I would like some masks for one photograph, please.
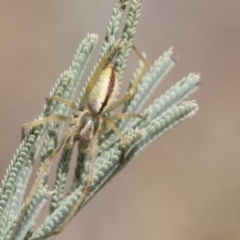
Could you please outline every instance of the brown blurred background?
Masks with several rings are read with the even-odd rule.
[[[147,53],[148,60],[152,64],[159,55],[173,45],[180,58],[176,66],[158,88],[149,103],[177,81],[190,72],[201,72],[203,86],[190,98],[198,100],[200,110],[197,115],[180,125],[157,141],[146,150],[131,164],[108,184],[80,213],[57,239],[84,239],[93,240],[97,239],[180,240],[227,240],[240,239],[240,154],[239,150],[240,134],[240,110],[239,106],[240,70],[240,16],[239,12],[240,4],[239,0],[180,0],[145,0],[142,6],[142,12],[136,35],[135,42],[139,49]],[[18,1],[0,1],[0,32],[1,36],[0,51],[0,70],[1,157],[0,178],[2,179],[9,162],[19,145],[21,124],[32,120],[40,114],[45,100],[57,78],[70,64],[79,42],[90,32],[97,33],[100,37],[97,51],[105,35],[105,31],[116,0],[96,1],[78,0],[52,0]],[[124,81],[128,82],[138,59],[132,54]],[[96,50],[87,69],[87,75],[99,55]]]

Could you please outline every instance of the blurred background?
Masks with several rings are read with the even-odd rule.
[[[139,49],[146,52],[150,64],[172,45],[180,57],[178,63],[154,93],[148,104],[177,81],[191,72],[201,72],[202,76],[200,89],[189,98],[196,99],[200,107],[198,114],[184,122],[155,142],[109,183],[77,216],[57,239],[67,239],[76,240],[83,239],[94,240],[109,239],[120,240],[124,239],[153,240],[159,239],[170,240],[231,240],[240,239],[240,153],[239,149],[240,135],[239,119],[240,115],[239,100],[240,76],[240,16],[239,12],[240,4],[239,0],[207,0],[203,1],[191,0],[144,0],[142,7],[141,17],[137,29],[135,42]],[[87,69],[85,79],[98,57],[98,51],[105,35],[105,31],[114,6],[117,0],[93,1],[67,0],[36,1],[1,1],[0,6],[0,31],[1,35],[0,52],[0,111],[1,117],[0,132],[1,154],[0,179],[5,175],[5,170],[19,145],[21,125],[32,120],[39,115],[51,88],[60,74],[69,66],[78,45],[88,32],[95,33],[100,37],[98,47],[92,57]],[[137,57],[132,53],[124,79],[127,84],[137,63]]]

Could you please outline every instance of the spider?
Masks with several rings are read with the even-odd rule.
[[[37,190],[44,175],[50,165],[64,147],[72,148],[76,140],[80,142],[80,151],[90,155],[89,158],[90,165],[86,184],[83,193],[71,210],[70,212],[58,229],[54,232],[36,239],[42,239],[60,233],[72,218],[90,191],[93,183],[94,165],[98,152],[98,141],[99,135],[104,133],[106,126],[108,126],[117,134],[124,144],[126,150],[128,147],[128,142],[118,128],[114,125],[114,121],[126,118],[141,118],[141,114],[131,113],[121,113],[109,117],[105,117],[105,113],[113,111],[119,106],[131,99],[134,94],[139,83],[148,68],[148,64],[146,59],[134,45],[132,47],[143,63],[143,66],[140,72],[125,95],[120,100],[116,100],[119,85],[118,81],[118,77],[113,65],[112,63],[107,64],[111,58],[122,45],[122,41],[117,41],[113,47],[101,60],[98,66],[88,84],[82,99],[83,110],[81,111],[76,107],[75,103],[59,97],[54,96],[48,100],[53,101],[57,101],[70,107],[76,117],[73,118],[59,115],[52,115],[39,120],[27,123],[22,126],[22,132],[24,136],[25,129],[53,121],[63,121],[69,123],[69,128],[62,138],[59,144],[46,161],[44,162],[40,172],[36,179],[32,188],[24,203],[24,206],[18,219],[18,223],[15,228],[11,237],[11,240],[13,239],[24,215],[27,210],[34,195]]]

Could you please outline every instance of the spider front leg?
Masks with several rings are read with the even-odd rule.
[[[90,153],[89,162],[89,168],[87,180],[84,190],[81,196],[75,204],[68,215],[65,219],[61,226],[58,228],[57,233],[59,233],[63,231],[63,230],[69,222],[73,217],[77,211],[88,195],[89,194],[93,184],[94,176],[94,167],[98,152],[98,137],[96,134],[92,140]]]
[[[27,123],[22,125],[22,140],[25,136],[25,129],[27,129],[31,127],[40,125],[44,124],[48,122],[55,121],[62,121],[66,122],[70,124],[74,124],[75,122],[75,120],[71,118],[59,115],[51,115],[53,116],[49,116],[42,119]],[[61,98],[57,96],[53,96],[49,99],[47,99],[48,102],[55,101],[65,104],[70,107],[75,115],[79,116],[81,113],[73,102],[63,98]]]
[[[56,231],[38,238],[30,239],[32,240],[36,240],[45,239],[54,235],[56,235],[62,232],[67,225],[74,216],[77,211],[84,201],[89,194],[93,184],[94,176],[94,169],[95,161],[97,157],[98,151],[98,141],[97,134],[92,140],[90,156],[89,160],[89,170],[86,184],[84,190],[81,195],[63,222],[60,226]]]
[[[21,131],[22,133],[22,140],[25,136],[25,130],[31,127],[32,127],[45,124],[46,123],[54,121],[62,121],[66,122],[70,124],[74,124],[75,122],[76,121],[72,118],[67,117],[59,115],[51,115],[53,116],[46,117],[42,119],[27,123],[22,125]]]
[[[19,227],[32,200],[44,176],[44,174],[47,170],[50,165],[51,164],[68,141],[71,136],[75,134],[75,133],[70,127],[69,130],[66,132],[59,145],[52,153],[46,161],[44,162],[39,174],[36,179],[32,188],[24,203],[23,209],[21,211],[19,217],[11,235],[10,240],[12,240],[15,238],[17,231]]]
[[[55,101],[57,101],[61,103],[65,104],[70,107],[75,115],[79,116],[81,113],[78,109],[74,102],[68,100],[54,95],[55,96],[53,96],[49,99],[47,99],[48,103],[50,100],[50,102],[54,100]]]

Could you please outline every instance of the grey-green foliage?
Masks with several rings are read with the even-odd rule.
[[[114,65],[115,69],[118,74],[120,84],[123,77],[123,73],[125,69],[129,53],[132,46],[133,40],[136,30],[136,25],[137,25],[140,14],[140,9],[142,1],[140,0],[133,0],[131,4],[125,24],[124,29],[122,33],[121,38],[124,42],[123,46],[122,47],[117,55]]]
[[[66,195],[64,193],[72,152],[69,148],[63,149],[58,165],[56,177],[52,191],[50,193],[46,184],[47,177],[42,183],[36,192],[21,222],[18,221],[22,200],[34,162],[43,144],[38,172],[44,162],[56,147],[64,125],[60,122],[52,122],[47,125],[31,128],[21,143],[8,168],[4,177],[0,191],[0,240],[13,239],[29,239],[46,235],[57,230],[61,225],[74,205],[81,196],[84,188],[90,167],[85,154],[79,152],[72,184]],[[192,73],[178,82],[143,111],[143,105],[165,76],[175,64],[177,57],[171,48],[158,58],[142,79],[133,98],[124,105],[123,112],[138,112],[143,114],[144,119],[127,119],[119,122],[118,127],[130,144],[130,148],[126,151],[123,144],[117,136],[108,130],[101,136],[99,150],[94,169],[94,183],[89,194],[79,209],[83,207],[106,183],[147,146],[173,127],[195,113],[199,109],[196,101],[182,101],[198,88],[199,74]],[[119,36],[124,41],[113,61],[116,70],[121,81],[132,44],[137,24],[140,14],[141,0],[119,0],[114,9],[106,33],[107,37],[102,46],[99,56],[99,61],[94,67],[81,92],[77,97],[77,107],[82,110],[81,101],[86,87],[101,59],[115,44]],[[50,93],[50,97],[55,95],[72,101],[86,64],[99,38],[94,34],[88,34],[78,48],[71,66],[60,77]],[[66,105],[48,101],[39,117],[41,118],[55,114],[67,115],[69,109]],[[43,224],[34,232],[33,228],[37,217],[46,198],[52,195],[50,211]],[[130,85],[139,73],[143,63],[139,60],[139,65],[133,75]],[[125,9],[129,9],[122,32],[120,31]],[[50,173],[50,168],[46,175]]]
[[[34,224],[35,220],[44,204],[49,196],[51,195],[51,192],[47,191],[47,186],[44,186],[36,192],[32,201],[27,211],[26,212],[24,217],[17,232],[16,233],[16,237],[13,239],[19,240],[24,238],[28,232],[31,227],[35,225]],[[10,225],[11,227],[5,237],[5,239],[10,239],[11,235],[12,232],[15,226],[17,218],[16,220],[12,221]]]

